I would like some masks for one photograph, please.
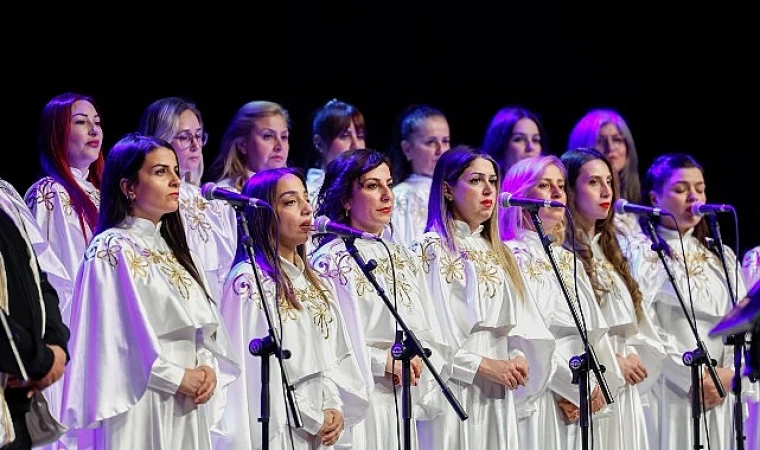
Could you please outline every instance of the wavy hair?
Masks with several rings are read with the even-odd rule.
[[[578,226],[579,218],[576,190],[576,185],[583,166],[590,161],[599,160],[604,163],[612,176],[612,205],[619,197],[619,189],[618,180],[610,162],[603,154],[593,148],[578,148],[564,153],[560,158],[567,171],[567,205],[572,217],[576,218],[573,224],[575,228],[567,227],[566,232],[565,247],[575,252],[581,261],[595,291],[597,302],[601,304],[601,299],[606,291],[599,281],[593,261],[594,259],[589,235]],[[600,234],[600,246],[604,255],[623,280],[632,298],[637,317],[640,321],[643,313],[642,301],[643,297],[637,281],[633,278],[628,260],[624,256],[620,247],[614,224],[614,210],[610,209],[608,217],[595,221],[594,232]]]

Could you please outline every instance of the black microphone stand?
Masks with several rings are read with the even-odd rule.
[[[726,336],[724,341],[726,345],[732,345],[734,349],[734,377],[732,383],[732,391],[735,395],[733,417],[736,445],[736,450],[744,450],[746,437],[744,434],[743,413],[741,399],[742,384],[741,379],[742,358],[743,356],[749,361],[745,354],[746,333],[738,333],[732,335]],[[732,305],[736,306],[736,294],[731,284],[723,247],[719,224],[716,215],[709,214],[706,217],[713,240],[712,244],[719,256],[726,280],[728,290]],[[754,382],[754,378],[750,373],[750,380]]]
[[[468,416],[441,377],[427,358],[432,354],[428,348],[423,348],[414,333],[410,330],[386,295],[384,290],[378,283],[372,272],[378,265],[373,259],[365,263],[354,243],[355,238],[343,238],[347,251],[354,259],[362,271],[373,286],[401,328],[397,333],[396,341],[391,348],[392,357],[396,360],[400,360],[402,364],[402,411],[404,442],[404,448],[408,450],[412,448],[411,443],[412,417],[411,410],[412,406],[411,397],[411,370],[410,361],[415,356],[419,356],[431,372],[441,388],[442,392],[461,420],[466,420]],[[401,340],[401,332],[405,335],[405,339]]]
[[[589,368],[593,372],[607,404],[614,403],[603,373],[607,370],[604,366],[600,365],[592,345],[589,343],[585,328],[581,321],[556,263],[551,246],[553,239],[545,234],[541,220],[538,214],[539,206],[534,205],[522,207],[529,212],[544,249],[556,275],[578,331],[583,343],[584,354],[573,356],[568,363],[573,375],[571,382],[579,386],[579,424],[581,428],[582,449],[587,450],[589,446],[589,439],[590,411],[588,403],[588,378]]]
[[[303,424],[294,393],[295,389],[290,382],[283,360],[290,358],[291,354],[289,350],[282,349],[281,342],[273,323],[268,305],[262,287],[251,242],[250,234],[243,206],[234,206],[243,243],[250,260],[259,295],[261,299],[268,328],[268,335],[262,338],[253,339],[249,344],[249,351],[252,355],[261,357],[261,383],[260,416],[258,420],[262,427],[262,449],[269,449],[270,400],[269,389],[270,372],[269,355],[275,355],[279,363],[282,385],[286,394],[286,398],[294,428],[302,428]],[[279,307],[277,298],[275,298],[274,307]]]
[[[682,357],[683,364],[691,368],[692,397],[691,402],[693,429],[693,448],[697,450],[701,449],[700,438],[700,422],[701,410],[700,406],[701,392],[700,376],[702,371],[702,365],[705,365],[716,387],[721,398],[725,397],[726,393],[715,368],[717,361],[711,358],[707,348],[699,335],[694,318],[690,316],[682,295],[679,290],[675,278],[666,261],[663,247],[656,233],[651,217],[647,216],[644,222],[644,230],[652,241],[651,247],[658,255],[666,272],[696,341],[696,348],[692,351],[686,351]]]

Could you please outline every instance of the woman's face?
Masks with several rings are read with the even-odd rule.
[[[541,199],[548,199],[566,203],[565,183],[565,179],[560,169],[556,165],[552,164],[547,167],[538,182],[526,192],[526,197]],[[539,209],[539,216],[546,232],[551,232],[562,223],[565,213],[565,208],[543,207]]]
[[[352,122],[347,129],[342,132],[332,140],[326,150],[322,150],[324,157],[323,167],[325,167],[340,154],[348,150],[350,150],[366,148],[365,135],[364,131],[357,131],[355,124]]]
[[[354,184],[351,197],[344,205],[349,215],[349,223],[351,227],[374,234],[380,235],[385,227],[390,223],[394,199],[392,190],[393,184],[389,166],[384,163],[376,168],[362,175]]]
[[[466,222],[472,231],[491,217],[494,211],[497,190],[498,178],[493,165],[490,161],[482,158],[476,158],[464,171],[453,186],[445,186],[444,189],[450,191],[444,196],[450,196],[453,218]]]
[[[618,174],[624,169],[627,162],[627,145],[624,137],[615,124],[611,123],[607,123],[600,128],[597,136],[596,149],[607,157],[613,168]]]
[[[444,152],[450,149],[450,136],[448,123],[445,118],[438,116],[425,118],[416,131],[412,133],[409,139],[401,142],[401,147],[403,152],[407,159],[411,164],[413,173],[425,176],[432,177],[436,162]]]
[[[176,156],[173,150],[165,147],[160,147],[146,154],[144,162],[138,172],[137,182],[131,187],[126,186],[126,181],[122,181],[122,190],[126,190],[125,195],[133,197],[132,206],[132,212],[133,216],[151,220],[155,225],[159,222],[164,214],[170,213],[179,210],[179,189],[180,185],[179,168]]]
[[[692,213],[691,208],[694,203],[706,203],[705,183],[702,171],[697,168],[681,168],[673,171],[663,185],[660,192],[650,191],[650,200],[653,206],[666,210],[675,217],[676,223],[670,216],[663,216],[661,220],[662,225],[671,229],[678,229],[682,234],[698,224],[702,217]]]
[[[189,109],[182,112],[179,117],[177,134],[171,140],[172,146],[176,152],[179,163],[181,175],[198,169],[202,161],[202,148],[204,144],[204,131],[200,124],[199,120],[195,113]]]
[[[92,163],[99,157],[101,150],[103,134],[102,135],[101,119],[99,114],[91,103],[85,100],[79,100],[74,102],[71,108],[70,125],[66,152],[68,164],[72,167],[83,170],[87,170]]]
[[[287,122],[282,115],[278,114],[259,118],[254,121],[254,126],[249,136],[239,144],[239,149],[245,156],[248,169],[256,173],[267,169],[286,167],[289,150],[289,131]]]
[[[504,158],[507,166],[504,170],[519,161],[527,158],[540,155],[542,150],[541,136],[537,124],[532,120],[528,118],[522,118],[515,123],[510,137],[504,150]]]
[[[581,167],[573,189],[575,196],[575,211],[578,216],[576,220],[591,232],[597,220],[602,220],[608,217],[613,197],[613,183],[612,175],[606,163],[598,158],[585,163]]]
[[[301,180],[296,175],[287,174],[278,181],[275,196],[275,209],[279,223],[279,254],[290,260],[295,252],[297,246],[305,244],[308,239],[312,224],[313,211],[308,199],[306,188]]]

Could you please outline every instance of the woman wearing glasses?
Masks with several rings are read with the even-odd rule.
[[[190,248],[194,249],[202,259],[213,298],[220,299],[222,287],[234,259],[237,239],[237,227],[235,211],[228,203],[217,200],[209,201],[203,198],[199,185],[203,170],[203,146],[207,143],[208,135],[204,130],[201,113],[194,103],[182,98],[170,97],[154,101],[144,112],[140,122],[139,131],[144,134],[156,137],[170,143],[177,154],[181,178],[180,195],[180,212]]]

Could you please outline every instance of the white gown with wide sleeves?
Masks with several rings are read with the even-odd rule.
[[[368,388],[369,408],[367,418],[353,429],[354,449],[385,450],[395,448],[403,438],[403,424],[401,405],[402,395],[400,386],[394,387],[391,376],[385,373],[386,358],[395,339],[396,321],[374,287],[348,252],[342,239],[334,239],[316,250],[311,256],[312,266],[333,284],[354,347],[357,351]],[[372,274],[401,317],[423,346],[431,350],[430,362],[445,381],[449,377],[445,370],[452,351],[443,337],[436,313],[419,260],[409,249],[393,243],[356,240],[355,244],[364,262],[374,260],[377,264]],[[427,366],[423,365],[421,377],[417,386],[412,386],[411,449],[418,449],[415,420],[428,418],[440,413],[442,391]],[[393,262],[391,265],[384,243],[390,250]],[[396,401],[400,407],[396,415]],[[400,432],[397,439],[397,424]]]
[[[429,421],[419,422],[421,448],[458,450],[519,449],[515,400],[516,392],[476,374],[483,358],[506,360],[524,354],[521,350],[512,346],[512,338],[509,334],[520,320],[523,300],[518,295],[516,289],[494,257],[489,244],[481,235],[482,225],[473,234],[465,222],[455,221],[455,237],[460,249],[459,253],[454,253],[442,243],[440,236],[434,232],[426,233],[413,242],[412,248],[421,260],[444,333],[457,350],[450,362],[453,366],[452,376],[448,382],[449,387],[469,417],[463,422],[448,404],[442,414]]]
[[[239,367],[234,361],[229,339],[215,305],[206,295],[201,287],[178,262],[160,234],[160,227],[145,219],[128,218],[122,224],[98,235],[91,243],[78,273],[73,300],[70,349],[72,356],[64,387],[63,406],[63,422],[77,434],[79,448],[170,449],[210,449],[210,426],[221,417],[225,387],[239,374]],[[218,382],[214,396],[205,405],[195,405],[192,398],[178,392],[185,370],[202,365],[214,367]]]
[[[526,283],[545,323],[556,339],[556,349],[550,357],[554,359],[555,370],[549,381],[549,387],[535,403],[536,412],[518,423],[522,448],[553,450],[581,449],[581,432],[578,422],[568,424],[556,401],[562,397],[576,405],[580,403],[578,385],[572,383],[572,372],[568,364],[572,357],[584,353],[583,343],[558,279],[537,233],[533,231],[523,230],[517,239],[507,241],[507,245],[512,249],[523,272]],[[574,255],[564,247],[552,246],[552,254],[576,311],[582,314],[590,344],[594,349],[600,364],[606,367],[604,375],[613,400],[624,384],[607,332],[608,326],[599,308],[587,276],[579,259],[574,267]],[[603,430],[609,421],[610,407],[608,406],[593,416],[593,439],[597,446],[602,442]],[[596,377],[589,370],[590,394],[597,384]]]
[[[606,257],[600,245],[601,235],[597,234],[591,241],[595,273],[602,290],[600,294],[601,302],[600,308],[609,327],[609,336],[615,353],[623,357],[635,354],[639,356],[648,372],[648,378],[636,385],[626,384],[622,391],[616,396],[615,401],[611,407],[613,416],[604,434],[602,448],[613,448],[623,450],[644,450],[650,448],[645,413],[646,394],[658,378],[666,353],[643,303],[641,318],[637,317],[631,295],[624,281]]]
[[[647,299],[651,299],[650,313],[668,355],[664,361],[661,375],[651,393],[657,401],[652,412],[661,450],[693,448],[693,430],[689,392],[691,385],[691,368],[683,363],[682,357],[685,352],[694,350],[697,344],[672,284],[658,255],[651,248],[651,241],[641,233],[630,248],[630,260],[634,275]],[[674,258],[665,257],[688,310],[692,308],[690,297],[693,301],[698,332],[712,359],[717,360],[719,367],[733,368],[733,347],[724,345],[721,337],[711,338],[708,333],[732,307],[719,257],[700,244],[690,228],[682,237],[689,276],[688,285],[682,250],[677,231],[658,226],[657,232],[671,248]],[[711,448],[733,448],[733,436],[732,411],[734,400],[730,385],[725,387],[728,394],[721,404],[707,411],[703,417],[700,436],[703,445],[707,448],[707,435],[703,421],[707,420]],[[731,276],[731,284],[737,291],[739,300],[747,293],[742,275],[738,275],[738,280]],[[724,251],[730,274],[736,260],[733,251],[724,245]],[[745,395],[754,393],[745,389]]]
[[[329,290],[325,291],[327,301],[304,275],[302,269],[281,258],[282,265],[293,285],[296,297],[301,303],[302,309],[298,310],[282,299],[279,303],[278,313],[274,311],[275,287],[273,280],[259,271],[262,288],[273,324],[282,340],[282,347],[291,352],[291,357],[283,360],[303,423],[303,429],[288,428],[288,414],[278,359],[275,355],[264,356],[251,354],[248,347],[253,339],[263,339],[269,335],[269,327],[251,264],[247,261],[237,264],[230,273],[224,290],[222,316],[228,328],[237,356],[242,362],[242,374],[228,389],[229,402],[215,437],[215,449],[263,449],[261,416],[262,384],[261,371],[263,358],[268,358],[269,370],[269,450],[301,449],[306,450],[321,448],[320,438],[316,435],[324,421],[324,410],[330,408],[342,411],[346,430],[363,419],[366,412],[367,400],[363,377],[353,351],[341,316]]]

